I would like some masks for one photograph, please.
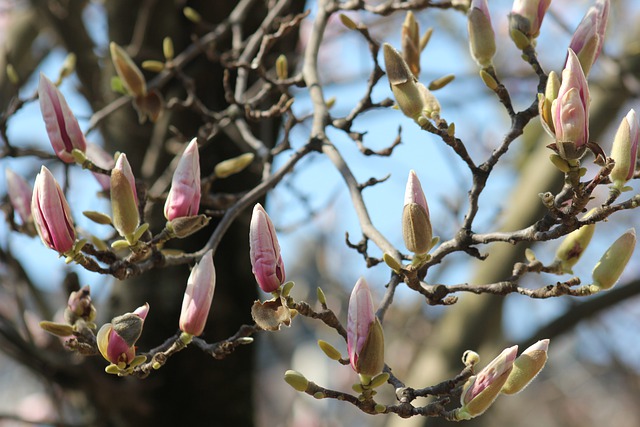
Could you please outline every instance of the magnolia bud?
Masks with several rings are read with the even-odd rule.
[[[417,122],[422,117],[432,118],[438,116],[440,111],[440,106],[436,98],[425,86],[418,82],[407,64],[399,53],[389,44],[385,43],[383,47],[386,70],[390,85],[398,106],[403,113]]]
[[[572,268],[578,261],[586,249],[595,231],[595,224],[588,224],[580,227],[567,235],[557,249],[555,257],[555,262],[559,262],[564,273],[572,273]]]
[[[592,271],[593,285],[599,290],[607,290],[612,288],[618,280],[630,258],[634,251],[636,240],[635,230],[633,228],[628,230],[613,243],[601,258]]]
[[[523,49],[531,44],[534,39],[538,37],[543,19],[552,0],[515,0],[513,4],[512,10],[509,16],[510,34],[512,39],[519,49]]]
[[[75,161],[72,152],[75,148],[83,152],[86,150],[86,142],[83,134],[73,113],[69,107],[64,97],[58,89],[44,74],[40,74],[40,78],[38,86],[38,93],[41,112],[51,144],[57,156],[66,163],[72,163]]]
[[[145,78],[138,67],[126,52],[126,51],[114,42],[110,42],[110,48],[111,58],[117,73],[121,80],[128,94],[135,97],[146,95],[147,91]]]
[[[419,26],[412,11],[408,11],[402,26],[401,37],[402,55],[409,68],[415,77],[419,77],[420,71],[420,55],[421,51],[420,44]]]
[[[352,368],[360,375],[373,376],[381,372],[384,366],[384,340],[382,327],[375,314],[370,291],[364,278],[359,278],[351,294],[348,309],[347,332],[347,347]]]
[[[468,14],[468,29],[470,49],[472,56],[479,66],[486,68],[490,66],[496,51],[495,36],[492,26],[487,4],[487,0],[472,0]]]
[[[133,235],[139,224],[139,217],[137,195],[134,176],[126,156],[123,152],[117,159],[116,164],[111,173],[111,201],[113,225],[121,236],[125,237]]]
[[[90,293],[90,287],[87,285],[77,291],[71,292],[68,301],[67,307],[64,312],[65,320],[71,325],[75,324],[78,319],[82,319],[89,322],[94,321],[96,314],[96,310],[92,303]]]
[[[426,199],[419,180],[415,172],[411,169],[406,187],[404,205],[402,219],[402,229],[404,242],[407,249],[417,254],[425,254],[431,249],[433,236],[428,207]]]
[[[546,363],[549,342],[549,338],[537,342],[525,350],[514,362],[513,368],[501,390],[502,394],[514,394],[519,392],[527,386],[537,375],[543,368]]]
[[[595,5],[591,7],[581,21],[572,37],[569,46],[576,54],[584,71],[585,75],[588,75],[593,64],[598,57],[602,49],[609,11],[609,0],[598,0]]]
[[[264,208],[259,203],[254,206],[251,220],[249,233],[250,241],[250,258],[253,272],[260,287],[263,291],[268,293],[276,291],[285,280],[285,271],[283,261],[280,252],[280,248],[274,226]]]
[[[284,378],[287,383],[296,390],[302,392],[306,391],[308,386],[309,382],[304,376],[304,375],[296,371],[292,370],[287,370],[285,373]]]
[[[551,106],[553,101],[557,98],[561,83],[559,78],[556,72],[551,71],[548,76],[547,82],[544,94],[538,94],[539,104],[538,104],[541,121],[543,127],[551,136],[555,136],[555,131]]]
[[[635,112],[632,108],[621,123],[616,133],[612,148],[611,156],[614,160],[615,164],[609,178],[613,181],[613,187],[619,190],[622,190],[626,182],[633,177],[636,165],[638,144],[640,134],[638,120]]]
[[[194,137],[182,154],[172,178],[171,188],[167,197],[164,209],[165,218],[170,221],[177,218],[193,216],[197,215],[201,197],[200,168],[198,147],[196,138]]]
[[[456,410],[455,414],[457,419],[470,419],[482,414],[488,409],[495,400],[507,380],[512,369],[517,353],[518,345],[506,349],[498,356],[478,374],[469,378],[463,387],[461,398],[462,407]]]
[[[184,294],[179,324],[180,330],[191,335],[196,336],[201,335],[204,329],[210,309],[215,289],[216,275],[211,250],[209,250],[203,256],[197,264],[193,268],[187,281],[187,286]]]
[[[32,190],[26,180],[7,167],[5,170],[7,190],[10,202],[13,209],[19,216],[23,224],[29,224],[32,220],[31,206]]]
[[[61,254],[69,252],[73,247],[75,240],[75,231],[69,207],[63,192],[50,171],[43,165],[41,171],[36,177],[31,205],[31,209],[36,229],[43,243],[47,246],[57,251]]]
[[[225,178],[232,175],[240,172],[252,163],[255,157],[254,153],[245,153],[236,157],[222,161],[215,166],[214,171],[216,177],[221,178]]]
[[[580,158],[586,150],[586,145],[589,141],[589,104],[590,100],[589,91],[586,79],[575,53],[569,49],[569,55],[566,67],[562,73],[562,83],[559,89],[558,96],[552,103],[551,109],[556,139],[556,145],[558,153],[564,160],[575,160]]]

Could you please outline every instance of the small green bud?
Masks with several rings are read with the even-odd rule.
[[[538,94],[539,103],[538,106],[541,122],[544,128],[551,136],[555,137],[555,130],[553,120],[551,107],[554,100],[557,98],[561,84],[560,80],[556,72],[551,71],[548,76],[547,83],[544,94]]]
[[[386,264],[395,272],[398,273],[402,270],[402,266],[394,257],[387,253],[383,253],[383,259]]]
[[[218,163],[214,169],[215,176],[219,178],[225,178],[232,175],[240,172],[252,163],[255,157],[254,153],[245,153],[241,155]]]
[[[72,325],[48,321],[42,321],[38,323],[42,329],[51,334],[62,337],[72,336],[74,331]]]
[[[141,63],[142,68],[148,71],[155,72],[159,73],[163,71],[166,65],[162,62],[157,60],[146,60]]]
[[[334,347],[330,344],[327,342],[323,340],[318,340],[318,345],[321,349],[327,356],[328,357],[333,360],[340,360],[342,357],[341,353]]]
[[[194,9],[190,7],[184,7],[183,12],[184,16],[189,20],[194,23],[200,23],[202,19],[200,14]]]
[[[572,273],[572,268],[578,261],[586,249],[591,240],[595,230],[595,224],[587,224],[568,234],[557,249],[555,257],[555,261],[560,263],[563,273]]]
[[[387,407],[385,405],[381,404],[376,404],[374,408],[374,410],[378,413],[384,413],[387,411]]]
[[[83,215],[92,221],[98,224],[105,225],[111,225],[112,223],[111,218],[107,215],[103,213],[95,211],[82,211]]]
[[[612,244],[596,265],[592,273],[593,285],[600,290],[607,290],[612,288],[618,280],[630,258],[634,251],[636,240],[635,229],[629,229]]]
[[[309,382],[302,374],[296,371],[292,370],[287,370],[285,373],[284,378],[287,383],[296,390],[302,392],[306,391],[308,386]]]
[[[432,81],[429,85],[428,88],[429,90],[433,91],[441,89],[447,85],[455,79],[455,77],[452,73],[448,75],[444,76]]]
[[[326,397],[326,396],[322,391],[321,393],[320,391],[313,394],[313,397],[317,399],[322,399]]]
[[[365,390],[362,385],[363,384],[357,383],[356,383],[351,386],[352,390],[357,393],[363,393]]]
[[[484,69],[479,70],[479,74],[483,82],[490,90],[495,91],[498,87],[498,83],[493,76]]]
[[[369,385],[370,388],[376,388],[386,384],[390,376],[388,373],[384,372],[374,377],[371,381]]]
[[[344,14],[340,14],[339,16],[340,20],[344,26],[351,30],[355,30],[357,28],[357,24],[350,18],[346,15]]]
[[[557,169],[564,173],[568,173],[571,169],[571,167],[568,162],[559,155],[554,153],[552,153],[549,157],[551,161]]]
[[[164,56],[167,61],[171,61],[174,57],[174,47],[172,39],[169,37],[165,37],[163,40],[163,52]]]
[[[463,353],[462,360],[463,364],[466,366],[473,366],[477,364],[479,362],[480,358],[479,354],[476,352],[471,350],[467,350]]]
[[[180,341],[186,345],[190,344],[193,338],[193,335],[185,332],[182,332],[179,337]]]
[[[321,305],[326,306],[327,302],[326,299],[326,297],[323,291],[319,286],[317,289],[317,298]]]
[[[18,74],[13,64],[7,64],[6,67],[6,72],[9,82],[13,84],[13,85],[17,85],[20,83],[20,79]]]
[[[121,373],[121,369],[116,365],[112,363],[105,367],[105,372],[109,374],[116,375],[122,374]]]
[[[279,79],[284,80],[288,78],[288,64],[287,57],[282,54],[277,58],[275,66],[276,70],[276,74]]]
[[[75,54],[72,52],[67,55],[64,61],[61,69],[59,74],[58,81],[62,82],[62,80],[70,75],[75,71],[77,59]]]

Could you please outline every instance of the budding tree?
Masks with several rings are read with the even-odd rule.
[[[553,342],[571,324],[635,294],[637,286],[616,286],[632,257],[636,241],[635,220],[611,237],[600,231],[604,222],[622,224],[640,200],[635,187],[639,125],[635,110],[625,104],[634,97],[636,63],[611,60],[605,49],[610,0],[593,0],[575,28],[567,29],[573,9],[558,4],[554,21],[565,27],[566,43],[543,43],[551,0],[518,0],[501,17],[486,0],[373,2],[321,0],[309,5],[289,0],[242,0],[235,2],[109,2],[105,4],[9,4],[0,121],[6,187],[2,293],[18,303],[0,307],[2,350],[45,381],[53,411],[34,421],[74,425],[185,424],[253,425],[255,396],[265,417],[276,417],[281,403],[269,407],[268,388],[310,406],[330,402],[342,413],[372,417],[381,425],[407,418],[431,424],[484,418],[498,405],[519,407],[513,393],[535,393],[525,388],[554,359]],[[269,195],[295,184],[298,171],[317,157],[340,176],[361,237],[356,243],[341,210],[336,210],[330,228],[347,235],[337,252],[357,255],[356,262],[317,273],[305,250],[281,244],[283,216],[269,210]],[[459,75],[434,76],[425,65],[451,53],[436,44],[435,35],[466,28],[464,61],[475,64],[468,79],[492,107],[481,114],[495,137],[486,141],[472,130],[477,118],[464,116],[454,105],[467,97]],[[505,298],[572,301],[584,309],[559,325],[528,329],[530,335],[517,343],[503,337],[499,323]],[[441,148],[458,178],[461,196],[446,203],[434,197],[436,187],[451,188],[438,161],[409,155],[405,173],[364,177],[354,171],[376,159],[402,158],[407,135]],[[330,99],[331,65],[351,60],[336,47],[344,37],[355,37],[366,50],[368,79],[357,99]],[[41,264],[25,247],[42,244],[66,280],[47,285],[63,298],[47,298],[29,274]],[[272,363],[252,387],[256,339],[275,347],[279,335],[292,339],[279,363]],[[292,360],[291,353],[311,336],[326,374]],[[28,108],[37,109],[42,132],[29,138],[47,143],[39,147],[15,132]],[[380,150],[371,119],[377,112],[398,134]],[[514,194],[495,197],[494,182],[502,171],[510,171]],[[67,50],[66,61],[44,67],[40,64],[57,42]],[[291,203],[306,207],[324,183],[324,174]],[[387,188],[382,213],[374,212],[367,193]],[[82,93],[91,108],[87,118],[70,98],[70,92]],[[614,85],[596,102],[593,74],[602,87],[613,74]],[[37,52],[36,37],[46,32],[57,37]],[[305,423],[291,404],[288,417],[290,424]],[[392,228],[377,226],[377,216],[395,218]],[[306,222],[331,206],[307,210]],[[95,29],[97,17],[106,17],[108,29]],[[617,123],[609,141],[604,130],[609,121]],[[10,415],[29,420],[35,415],[27,410]],[[404,185],[404,199],[388,189]],[[358,160],[344,154],[352,147],[358,148]],[[421,30],[419,22],[433,22],[435,29]],[[530,324],[529,313],[521,312],[518,321]],[[408,310],[407,295],[418,309]],[[598,70],[601,61],[613,71]]]

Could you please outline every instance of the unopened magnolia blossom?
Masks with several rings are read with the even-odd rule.
[[[10,202],[15,212],[17,212],[23,224],[29,223],[32,219],[31,208],[32,190],[30,186],[20,175],[16,174],[13,170],[6,168],[5,171],[7,186],[7,190]]]
[[[171,188],[167,197],[164,209],[165,218],[170,221],[176,218],[192,216],[197,215],[199,207],[201,195],[200,180],[200,168],[198,147],[196,137],[188,145],[181,156],[173,176],[172,181]]]
[[[347,326],[347,347],[351,366],[358,374],[372,376],[381,372],[384,366],[384,341],[382,327],[375,314],[373,303],[369,287],[364,278],[360,278],[354,287],[349,300]]]
[[[187,281],[187,287],[184,294],[179,322],[180,330],[188,334],[195,336],[201,335],[204,329],[210,309],[215,289],[216,278],[215,269],[213,262],[212,251],[208,250],[193,268]]]
[[[259,203],[254,206],[251,220],[249,233],[250,241],[250,259],[252,267],[252,271],[260,287],[263,291],[268,293],[276,291],[285,281],[285,273],[284,264],[280,252],[280,248],[274,226],[264,208]]]
[[[140,222],[138,208],[137,193],[133,173],[126,156],[123,152],[118,158],[114,167],[111,173],[111,196],[112,218],[114,226],[121,236],[126,237],[132,235],[136,230]]]
[[[70,209],[63,192],[55,179],[49,170],[43,165],[40,172],[36,177],[31,205],[31,209],[36,229],[43,243],[50,248],[55,250],[62,254],[69,252],[73,247],[76,235]]]
[[[588,75],[592,66],[600,54],[602,50],[609,12],[609,0],[598,0],[595,5],[590,8],[580,23],[573,35],[568,47],[575,52],[582,66],[585,75]]]
[[[86,143],[85,138],[72,111],[69,107],[64,97],[53,83],[44,74],[40,74],[40,78],[38,88],[38,93],[41,112],[43,117],[51,144],[57,156],[66,163],[74,163],[74,158],[72,154],[73,149],[77,149],[84,153],[86,149]]]

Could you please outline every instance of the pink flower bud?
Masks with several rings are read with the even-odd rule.
[[[498,356],[478,374],[469,378],[465,384],[462,391],[461,400],[462,407],[457,410],[458,419],[469,419],[480,415],[488,409],[497,397],[508,378],[517,355],[518,345],[506,349]]]
[[[73,149],[77,149],[83,152],[86,150],[86,144],[84,136],[78,124],[77,120],[69,107],[64,97],[57,88],[44,74],[40,74],[38,89],[39,100],[42,116],[44,120],[49,138],[56,154],[60,159],[67,163],[73,163],[74,159],[71,153]]]
[[[532,40],[538,37],[543,19],[552,0],[515,0],[513,4],[512,11],[509,16],[510,33],[511,37],[519,48],[522,49],[531,44]]]
[[[614,186],[621,190],[625,183],[633,177],[636,165],[639,136],[639,123],[635,111],[631,109],[621,123],[618,129],[613,142],[611,157],[615,160],[615,164],[610,176]]]
[[[79,319],[83,319],[86,321],[94,321],[96,314],[96,310],[92,303],[89,286],[87,285],[77,291],[71,292],[68,301],[67,307],[64,314],[65,318],[69,324],[74,324]]]
[[[254,206],[251,220],[249,233],[250,241],[250,258],[252,266],[252,271],[260,287],[263,291],[268,293],[273,292],[285,281],[285,271],[283,261],[280,252],[280,248],[274,226],[264,208],[259,203]]]
[[[585,75],[588,75],[593,64],[596,60],[601,52],[608,18],[609,8],[609,0],[598,0],[595,5],[590,8],[580,23],[571,40],[569,46],[577,55],[584,71]]]
[[[115,163],[113,156],[102,149],[99,145],[92,143],[87,143],[86,151],[86,155],[89,160],[97,166],[106,170],[110,170],[114,167]],[[92,172],[94,176],[104,191],[110,191],[110,176],[104,174]]]
[[[351,294],[348,308],[347,331],[347,345],[351,366],[357,373],[372,376],[381,372],[384,366],[384,340],[380,323],[375,314],[373,303],[369,287],[364,278],[359,278]]]
[[[173,176],[171,188],[167,197],[164,209],[165,218],[170,221],[176,218],[192,216],[197,215],[201,196],[199,155],[197,143],[197,139],[195,137],[188,145],[181,157]]]
[[[191,335],[198,336],[202,334],[206,323],[215,289],[216,278],[212,255],[212,251],[208,250],[205,254],[192,270],[187,282],[187,287],[184,295],[179,323],[180,330]]]
[[[427,201],[418,178],[414,171],[411,169],[406,186],[402,222],[402,229],[405,246],[411,251],[418,254],[424,254],[428,252],[432,245],[432,229]]]
[[[551,108],[556,139],[558,154],[565,160],[577,160],[583,155],[589,140],[589,104],[590,100],[588,84],[578,59],[574,52],[570,49],[566,67],[562,73],[562,81],[557,98],[553,102]]]
[[[75,241],[75,231],[68,204],[60,187],[51,173],[45,166],[42,166],[41,171],[36,177],[31,205],[31,209],[36,229],[44,244],[49,247],[63,254],[71,250]]]
[[[472,0],[468,14],[468,25],[469,41],[471,53],[475,61],[483,68],[490,66],[496,51],[495,38],[487,3],[487,0]]]
[[[19,175],[14,172],[11,169],[7,168],[5,170],[7,186],[7,190],[10,202],[15,212],[17,212],[21,219],[23,224],[26,224],[32,221],[31,206],[32,190],[29,184]]]
[[[136,230],[139,224],[138,202],[134,176],[126,156],[123,152],[118,158],[115,166],[112,171],[110,180],[111,190],[111,200],[113,225],[121,236],[132,235]]]
[[[149,305],[145,304],[137,309],[132,313],[127,313],[112,319],[111,323],[104,324],[100,329],[96,337],[98,348],[100,352],[106,360],[122,368],[126,367],[135,358],[135,344],[142,332],[144,322],[149,310]]]

